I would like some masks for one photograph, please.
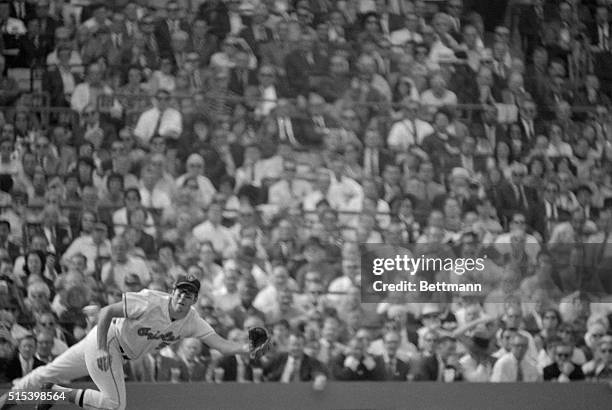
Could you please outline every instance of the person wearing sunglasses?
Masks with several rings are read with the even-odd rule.
[[[543,369],[543,377],[544,381],[552,381],[565,382],[583,380],[585,377],[580,366],[572,362],[573,347],[574,346],[568,343],[561,342],[554,347],[554,362]]]

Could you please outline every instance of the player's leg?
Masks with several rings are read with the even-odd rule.
[[[41,390],[41,386],[46,383],[60,383],[86,376],[88,373],[84,358],[85,340],[82,341],[71,347],[50,363],[44,366],[35,369],[27,375],[16,381],[11,390],[37,391]],[[0,410],[5,410],[13,405],[7,405],[8,393],[0,397]]]
[[[99,389],[99,391],[89,389],[85,390],[81,403],[76,403],[85,409],[97,409],[124,410],[126,407],[126,397],[125,378],[123,368],[123,359],[115,339],[110,341],[108,349],[111,356],[111,364],[110,369],[103,371],[98,367],[97,358],[97,348],[89,349],[85,350],[85,362],[91,378]]]

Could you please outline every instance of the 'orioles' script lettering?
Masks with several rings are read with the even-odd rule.
[[[151,329],[152,328],[145,327],[139,328],[137,334],[140,336],[146,336],[148,340],[153,340],[151,339],[157,340],[161,339],[163,342],[170,343],[177,341],[181,338],[174,335],[172,332],[162,333],[160,331],[156,331],[152,332]]]

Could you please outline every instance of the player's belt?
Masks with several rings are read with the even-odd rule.
[[[118,346],[124,360],[131,360],[125,353],[124,349],[123,349],[119,343],[117,343]]]

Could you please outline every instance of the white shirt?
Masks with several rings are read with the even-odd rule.
[[[491,377],[491,382],[516,382],[517,378],[518,362],[513,354],[511,352],[506,354],[497,360],[494,365]],[[536,365],[526,358],[524,358],[520,363],[523,376],[521,381],[528,382],[536,382],[541,380],[541,377],[537,369]]]
[[[261,97],[263,101],[259,103],[255,113],[262,116],[268,116],[275,107],[276,109],[277,94],[276,90],[274,86],[269,86],[261,89]]]
[[[165,210],[170,209],[172,205],[171,200],[167,193],[161,189],[156,187],[151,191],[142,186],[141,186],[139,190],[141,198],[141,203],[144,207],[148,208],[152,208]]]
[[[112,281],[123,293],[128,291],[124,282],[127,275],[131,274],[135,274],[139,277],[142,284],[146,286],[151,282],[151,278],[148,266],[143,259],[131,256],[127,256],[126,262],[122,264],[116,263],[113,265],[112,261],[107,262],[102,268],[101,277],[102,282]]]
[[[332,280],[328,287],[328,292],[332,293],[327,296],[328,300],[333,304],[337,305],[341,303],[348,298],[348,291],[355,286],[352,281],[349,277],[343,275],[343,276],[336,278]]]
[[[405,28],[391,32],[390,37],[390,42],[395,46],[402,46],[410,41],[417,43],[422,43],[423,40],[421,35],[417,32],[413,32]]]
[[[302,201],[311,191],[311,185],[306,181],[299,179],[294,179],[291,184],[291,189],[287,180],[281,180],[270,186],[268,194],[268,203],[277,205],[282,208],[290,206],[294,201]]]
[[[428,122],[418,119],[413,120],[406,119],[396,122],[391,128],[387,139],[387,143],[390,148],[396,150],[405,151],[415,144],[420,145],[426,136],[434,132],[433,127]],[[416,127],[416,133],[415,131],[414,124]]]
[[[154,135],[160,115],[162,115],[158,107],[154,107],[143,112],[140,116],[134,130],[134,135],[141,139],[144,143],[148,143]],[[182,132],[182,117],[179,111],[173,108],[167,108],[164,112],[160,122],[159,130],[158,131],[161,136],[177,139]]]
[[[432,90],[430,89],[424,91],[421,95],[421,104],[427,107],[428,110],[433,113],[439,108],[445,106],[453,106],[459,102],[455,93],[446,89],[442,97],[435,96]]]
[[[210,221],[206,221],[194,227],[192,232],[195,238],[199,241],[210,241],[212,244],[216,252],[220,254],[225,258],[232,257],[237,249],[237,245],[231,230],[221,225],[214,226]]]
[[[330,170],[330,185],[327,197],[330,203],[331,207],[339,211],[351,211],[358,210],[361,206],[364,196],[362,186],[351,178],[342,175],[338,181],[334,175]]]
[[[20,19],[9,17],[6,21],[0,28],[2,29],[2,33],[5,33],[16,36],[26,35],[27,31],[25,24]]]
[[[84,110],[87,105],[91,104],[98,108],[97,96],[98,98],[100,95],[113,96],[113,91],[109,86],[103,85],[101,93],[96,96],[92,96],[90,85],[86,81],[77,85],[74,90],[71,97],[71,108],[80,113]],[[119,111],[123,108],[115,97],[113,100],[113,105],[112,109]]]
[[[169,304],[171,296],[165,293],[146,289],[137,293],[128,292],[123,295],[124,318],[118,318],[114,319],[109,329],[108,341],[116,338],[127,356],[132,360],[137,359],[143,355],[154,351],[158,351],[185,338],[194,337],[204,341],[209,336],[216,333],[213,329],[205,320],[200,317],[192,306],[184,319],[172,321],[169,315]]]
[[[62,259],[66,261],[70,260],[75,254],[82,253],[87,259],[87,273],[93,273],[96,269],[96,257],[111,257],[111,247],[110,242],[107,238],[101,245],[96,245],[90,235],[84,235],[86,236],[81,236],[75,239],[64,253]]]
[[[64,88],[64,94],[70,96],[71,96],[75,89],[76,85],[74,75],[71,71],[67,70],[63,69],[65,68],[58,67],[58,70],[62,79],[63,84]]]
[[[69,64],[73,73],[83,74],[83,63],[79,53],[74,50],[71,53],[69,60]],[[57,54],[57,50],[53,50],[47,57],[46,62],[47,66],[50,66],[59,64],[59,60]]]
[[[26,361],[20,353],[18,356],[22,371],[22,376],[24,376],[31,372],[33,369],[34,359],[32,358]]]
[[[198,187],[204,201],[204,206],[208,206],[214,197],[217,191],[214,186],[208,178],[202,175],[198,175],[197,178]],[[176,179],[176,186],[179,187],[183,185],[185,179],[189,177],[189,174],[184,174]]]

